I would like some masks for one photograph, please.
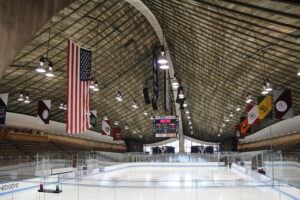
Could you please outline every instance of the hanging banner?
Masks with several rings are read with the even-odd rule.
[[[113,134],[114,140],[122,140],[120,130],[120,128],[113,128]]]
[[[110,120],[102,120],[102,132],[101,130],[102,135],[110,135]]]
[[[51,100],[39,100],[38,103],[38,112],[37,116],[38,124],[49,124],[50,114]]]
[[[257,96],[258,106],[258,116],[261,121],[263,119],[266,118],[272,119],[272,100],[271,96],[259,96],[258,98]]]
[[[154,52],[153,54],[153,63],[152,67],[153,75],[153,93],[152,104],[153,110],[158,110],[157,106],[158,96],[158,69],[157,58]]]
[[[91,112],[90,110],[90,127],[92,128],[96,128],[97,115],[97,111],[96,110],[92,110]]]
[[[274,101],[275,113],[275,117],[278,119],[285,119],[290,118],[294,116],[293,114],[292,103],[291,90],[274,90],[273,93]]]
[[[248,115],[248,123],[249,125],[253,124],[257,124],[259,123],[258,112],[258,105],[249,105],[248,107],[247,105]]]
[[[0,124],[5,124],[6,116],[7,107],[8,97],[8,93],[4,93],[0,94]]]
[[[240,130],[241,135],[244,134],[246,134],[251,127],[252,126],[248,124],[248,118],[247,117],[243,117],[242,119],[241,117]]]
[[[170,109],[170,101],[169,86],[169,72],[170,71],[166,70],[164,72],[164,107],[166,111],[169,111]]]

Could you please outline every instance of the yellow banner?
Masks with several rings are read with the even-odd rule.
[[[261,102],[258,106],[259,119],[264,119],[272,109],[272,100],[271,96],[266,96]]]

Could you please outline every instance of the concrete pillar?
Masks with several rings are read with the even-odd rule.
[[[0,36],[1,40],[0,45],[0,80],[6,68],[10,65],[16,56],[21,50],[33,37],[36,33],[51,17],[75,0],[0,0]]]

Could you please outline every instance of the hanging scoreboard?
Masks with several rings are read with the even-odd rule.
[[[156,138],[157,137],[170,137],[172,138],[177,137],[178,133],[179,122],[177,117],[175,116],[156,116],[153,122],[153,130]]]

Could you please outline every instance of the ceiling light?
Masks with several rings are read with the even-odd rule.
[[[253,100],[251,95],[248,91],[245,103],[250,104]]]
[[[187,115],[187,119],[190,119],[192,117],[188,116]]]
[[[191,127],[190,125],[190,129],[193,129],[192,125]]]
[[[64,106],[63,110],[67,110],[67,104],[64,104]]]
[[[229,122],[231,120],[227,117],[225,117],[225,122]]]
[[[165,54],[164,48],[162,46],[161,54],[158,60],[158,63],[161,64],[167,64],[168,62],[168,61]]]
[[[193,131],[189,132],[193,135]]]
[[[186,108],[187,108],[187,103],[183,103],[183,107]]]
[[[235,116],[233,114],[233,112],[230,112],[229,116],[231,117]]]
[[[261,93],[263,95],[264,95],[268,94],[268,90],[267,92],[266,87],[264,84],[263,89]]]
[[[227,125],[224,123],[222,123],[222,126],[225,127]]]
[[[95,81],[94,86],[95,87],[91,89],[94,91],[99,91],[98,83],[96,79]]]
[[[172,83],[173,90],[174,89],[178,89],[179,85],[179,83],[176,78],[175,76]]]
[[[241,110],[240,105],[237,105],[236,111],[240,111]]]
[[[268,79],[265,81],[266,88],[264,89],[268,92],[272,91],[273,90]]]
[[[299,77],[300,75],[300,69],[299,67],[297,74]]]
[[[220,137],[220,134],[218,134],[218,137]]]
[[[120,102],[123,101],[122,95],[120,91],[118,91],[116,99],[118,99],[116,100]]]
[[[19,96],[17,100],[23,102],[24,100],[24,96],[22,92],[19,94]]]
[[[182,90],[180,90],[179,95],[178,94],[179,99],[184,99],[184,95]]]
[[[95,87],[95,85],[93,84],[95,84],[93,79],[91,79],[89,88],[92,89],[96,88]]]
[[[150,120],[154,120],[154,116],[151,115]]]
[[[53,70],[53,65],[51,61],[50,61],[47,68],[45,76],[46,75],[48,77],[54,77]]]
[[[108,116],[106,115],[104,115],[103,119],[106,120],[108,120]]]
[[[184,111],[187,113],[185,114],[189,114],[190,113],[189,110]]]
[[[120,122],[116,121],[115,120],[114,125],[119,125],[119,123]]]
[[[43,68],[45,61],[45,59],[42,55],[39,60],[39,65],[36,70],[37,72],[41,73],[45,73],[45,71],[44,66]]]
[[[135,109],[139,108],[138,107],[138,106],[135,100],[134,99],[132,107]]]
[[[136,134],[138,132],[135,130],[134,129],[133,134]]]
[[[147,110],[145,109],[143,114],[146,116],[148,116]]]
[[[189,121],[189,125],[193,124],[191,123],[193,122]]]
[[[126,130],[128,130],[129,128],[126,124],[124,128]]]
[[[162,64],[161,66],[160,64],[160,69],[165,70],[169,69],[169,65],[167,64]]]
[[[60,103],[59,109],[64,110],[64,104],[62,103]]]
[[[31,102],[30,99],[29,95],[27,93],[26,96],[24,100],[24,103],[30,103]]]

